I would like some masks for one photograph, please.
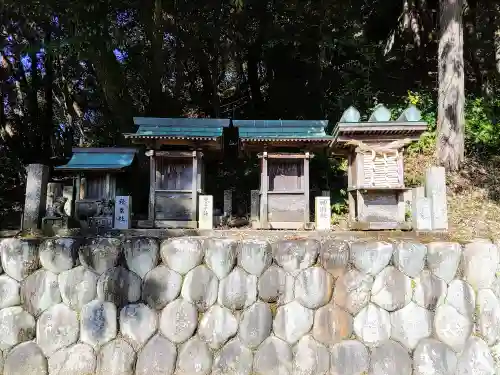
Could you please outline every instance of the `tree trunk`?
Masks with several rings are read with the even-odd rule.
[[[495,26],[494,33],[494,48],[495,62],[496,70],[497,74],[500,74],[500,4],[496,3],[495,5],[494,3],[494,28]]]
[[[465,124],[464,111],[465,96],[464,89],[463,33],[462,16],[463,0],[440,0],[440,38],[438,52],[439,90],[438,95],[437,142],[438,162],[448,170],[453,171],[458,170],[464,158],[464,128]]]

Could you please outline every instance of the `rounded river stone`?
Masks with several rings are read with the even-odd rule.
[[[170,375],[174,372],[177,355],[177,350],[175,345],[161,335],[154,335],[147,343],[139,353],[137,360],[135,374],[138,375]]]
[[[396,244],[393,257],[394,265],[402,272],[408,276],[413,278],[418,276],[423,269],[424,269],[427,252],[427,246],[418,242],[408,241],[401,241]]]
[[[347,339],[351,336],[353,328],[353,319],[350,314],[333,304],[329,304],[316,310],[314,320],[312,333],[314,338],[318,341],[326,345],[333,345],[345,339]]]
[[[243,240],[238,244],[237,255],[238,253],[238,265],[252,275],[259,276],[272,264],[272,251],[271,246],[268,241],[253,239]]]
[[[10,238],[1,240],[0,245],[0,253],[2,266],[5,273],[9,276],[18,281],[22,280],[39,268],[39,241],[35,239],[18,239]]]
[[[5,308],[0,310],[0,350],[6,350],[24,341],[29,341],[35,337],[35,320],[32,315],[31,315],[19,306]]]
[[[20,286],[19,282],[12,278],[6,275],[0,275],[0,309],[13,306],[19,305],[21,300],[20,297]]]
[[[311,309],[316,309],[327,304],[331,299],[334,281],[332,275],[327,272],[323,269],[319,267],[312,267],[300,272],[297,276],[295,282],[295,298],[304,306]]]
[[[325,375],[329,373],[330,365],[330,354],[327,348],[323,345],[315,341],[312,337],[308,335],[301,338],[297,344],[293,347],[293,373],[296,375]]]
[[[363,273],[355,269],[352,269],[338,278],[335,284],[333,300],[337,305],[345,309],[352,314],[357,314],[361,309],[367,305],[370,300],[370,295],[372,287],[374,281],[372,276]]]
[[[96,375],[134,375],[134,365],[136,361],[136,355],[132,347],[123,339],[116,339],[104,345],[99,352],[97,359],[97,364]]]
[[[402,375],[412,375],[412,363],[407,351],[398,343],[390,340],[388,340],[372,350],[371,355],[371,368],[370,375],[391,375],[395,374]]]
[[[390,266],[383,269],[376,277],[372,289],[372,294],[371,301],[388,311],[392,311],[403,308],[405,306],[411,301],[413,293],[412,280],[403,273],[394,267]]]
[[[389,313],[383,309],[371,303],[370,303],[357,314],[354,320],[354,331],[359,338],[367,345],[371,347],[377,346],[384,341],[390,338],[391,334],[391,325]]]
[[[270,334],[273,322],[273,318],[272,313],[268,304],[258,301],[243,312],[240,323],[238,334],[239,338],[243,344],[251,349],[254,349],[260,345]]]
[[[57,274],[70,269],[74,266],[79,243],[76,239],[70,238],[58,238],[54,239],[48,239],[42,242],[39,249],[40,262],[43,268]]]
[[[275,302],[279,305],[283,305],[290,302],[294,299],[294,278],[283,270],[282,268],[272,264],[258,279],[258,294],[261,299],[267,302]]]
[[[464,274],[464,279],[476,290],[485,288],[489,288],[494,284],[498,264],[500,261],[500,254],[496,245],[488,241],[475,241],[465,245],[462,255],[463,257],[462,265]]]
[[[284,341],[276,337],[268,337],[258,348],[254,357],[253,372],[258,375],[267,375],[271,374],[288,375],[292,374],[293,364],[293,354],[289,345]]]
[[[457,357],[454,351],[447,345],[435,339],[424,339],[419,342],[413,354],[414,364],[414,375],[455,375],[457,363]]]
[[[36,317],[53,305],[60,303],[62,301],[58,281],[58,275],[52,272],[46,270],[40,269],[26,278],[21,284],[21,300],[23,305],[26,310]]]
[[[70,270],[61,272],[58,276],[59,287],[62,299],[64,303],[73,309],[78,311],[87,303],[95,299],[97,288],[98,275],[82,266],[79,266]]]
[[[347,241],[337,240],[326,240],[321,246],[319,253],[319,262],[323,268],[336,278],[340,276],[345,273],[348,265],[350,253],[349,244]]]
[[[316,261],[319,251],[320,245],[317,240],[306,239],[308,240],[281,240],[272,244],[272,249],[274,258],[277,264],[283,268],[287,272],[295,276],[301,270],[312,266]]]
[[[226,277],[231,271],[236,263],[238,242],[232,239],[207,239],[202,243],[205,250],[205,263],[215,274],[220,279]]]
[[[420,340],[431,336],[433,327],[433,314],[429,311],[419,306],[412,302],[403,308],[390,314],[392,330],[391,331],[391,337],[405,346],[407,350],[414,350]]]
[[[440,305],[446,296],[447,290],[447,285],[445,281],[439,278],[427,270],[423,270],[415,280],[415,286],[413,296],[413,301],[417,303],[420,306],[433,311],[439,303]]]
[[[59,349],[72,345],[78,340],[79,332],[79,323],[77,313],[65,305],[63,304],[57,304],[45,311],[39,318],[37,322],[36,341],[39,346],[47,357],[49,357]]]
[[[393,244],[387,242],[375,241],[358,241],[351,244],[351,260],[355,267],[362,272],[375,276],[387,266],[393,254]]]
[[[212,354],[206,343],[195,337],[181,345],[178,356],[176,374],[181,375],[191,375],[195,374],[200,375],[206,375],[210,373],[213,361]]]
[[[198,324],[198,313],[196,307],[191,303],[182,299],[176,299],[165,307],[161,313],[160,322],[160,332],[171,341],[175,343],[182,343],[189,339],[193,334]]]
[[[238,322],[230,310],[214,304],[204,315],[199,324],[198,332],[198,336],[209,345],[210,348],[215,349],[219,349],[226,341],[237,333],[238,327]]]
[[[437,307],[434,319],[434,331],[437,339],[448,345],[457,352],[462,351],[468,338],[471,334],[473,329],[473,323],[471,319],[462,315],[451,305],[446,304]]]
[[[457,271],[461,256],[462,251],[461,247],[458,243],[450,242],[432,242],[428,244],[427,267],[435,275],[448,283],[452,281]]]
[[[241,267],[236,267],[229,275],[220,281],[218,292],[218,303],[232,310],[239,310],[252,304],[256,301],[257,295],[257,277],[246,273]]]
[[[183,285],[181,291],[181,296],[186,300],[196,305],[197,308],[201,311],[205,311],[216,302],[218,293],[218,280],[215,274],[208,268],[202,265],[195,268],[188,272],[184,279]]]
[[[151,309],[147,306],[143,304],[131,304],[125,306],[120,312],[120,317],[119,321],[120,325],[120,331],[123,336],[132,346],[136,350],[140,349],[157,330],[158,322],[158,318],[156,312]]]
[[[98,299],[114,303],[117,307],[121,307],[128,303],[132,303],[138,301],[141,297],[141,280],[139,276],[123,267],[115,267],[109,269],[99,277],[97,285],[97,293]]]
[[[47,375],[47,361],[40,348],[33,342],[26,342],[18,345],[14,348],[6,355],[3,372],[3,375]]]
[[[81,341],[90,345],[94,348],[97,348],[110,341],[116,337],[117,331],[117,310],[115,305],[109,302],[100,301],[94,300],[83,306],[80,315],[80,339]]]
[[[500,302],[491,289],[482,289],[478,291],[477,298],[477,313],[478,313],[476,325],[481,335],[488,345],[493,345],[500,340]]]
[[[473,317],[475,311],[476,303],[475,293],[473,289],[467,282],[460,280],[453,280],[448,287],[446,296],[445,303],[452,306],[462,315],[469,318]]]
[[[85,344],[76,344],[69,347],[60,349],[48,359],[49,375],[65,375],[69,374],[74,375],[85,375],[94,374],[97,363],[97,359],[93,349],[89,346]]]
[[[96,239],[88,240],[79,250],[79,260],[83,266],[100,275],[109,269],[117,265],[120,257],[122,243],[118,238],[94,238]]]
[[[281,339],[284,340],[290,344],[296,343],[299,339],[310,331],[313,324],[314,316],[314,312],[311,310],[304,307],[296,301],[291,302],[291,303],[278,307],[276,315],[273,324],[273,330],[276,336]]]
[[[145,237],[134,237],[123,242],[124,254],[128,269],[142,278],[157,265],[159,258],[159,245],[156,239]]]
[[[183,275],[201,263],[204,253],[199,239],[187,237],[180,238],[173,238],[165,240],[161,243],[160,250],[162,260],[168,267]]]
[[[481,339],[477,337],[470,337],[466,343],[463,351],[460,355],[458,361],[456,375],[467,375],[472,374],[491,375],[495,375],[497,367],[491,354],[487,344]]]
[[[252,373],[253,361],[253,354],[251,350],[242,345],[239,340],[235,339],[227,343],[216,355],[213,363],[212,372],[213,375],[249,375]]]
[[[334,345],[331,350],[331,358],[330,365],[331,363],[330,373],[333,375],[362,375],[367,374],[370,362],[370,355],[365,345],[358,341],[350,340],[346,340]]]
[[[182,285],[182,276],[176,272],[163,265],[160,265],[147,273],[144,279],[142,287],[142,298],[152,308],[159,310],[163,308],[170,302],[177,298],[180,293]]]

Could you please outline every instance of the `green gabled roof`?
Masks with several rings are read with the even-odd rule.
[[[124,148],[76,148],[72,149],[73,155],[67,164],[55,167],[56,170],[66,171],[87,170],[119,170],[127,167],[131,165],[134,159],[136,153],[136,149]]]
[[[321,141],[331,139],[331,136],[327,135],[325,131],[329,121],[323,120],[233,120],[234,126],[239,128],[239,135],[243,140],[250,141],[292,141],[296,140],[309,141]]]

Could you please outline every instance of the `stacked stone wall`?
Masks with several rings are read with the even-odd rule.
[[[110,238],[77,239],[65,238],[39,240],[5,239],[0,244],[0,374],[7,375],[171,375],[237,375],[435,375],[500,375],[500,254],[495,243],[480,240],[464,245],[448,242],[420,243],[402,240],[384,242],[371,240],[347,241],[336,239],[299,239],[281,240],[181,237],[159,241],[145,236],[126,239]]]

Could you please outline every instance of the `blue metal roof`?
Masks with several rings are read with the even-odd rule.
[[[135,125],[140,126],[135,134],[125,134],[129,138],[176,138],[181,139],[186,138],[205,139],[209,139],[221,137],[224,127],[228,127],[230,123],[229,119],[193,118],[164,118],[142,117],[136,117],[134,120]]]
[[[136,151],[135,149],[125,148],[74,148],[72,157],[66,165],[55,167],[56,170],[119,170],[127,167],[131,165],[134,159]]]
[[[239,128],[239,134],[242,139],[251,140],[313,140],[322,140],[331,138],[326,134],[325,130],[328,125],[328,120],[233,120],[234,126]]]

